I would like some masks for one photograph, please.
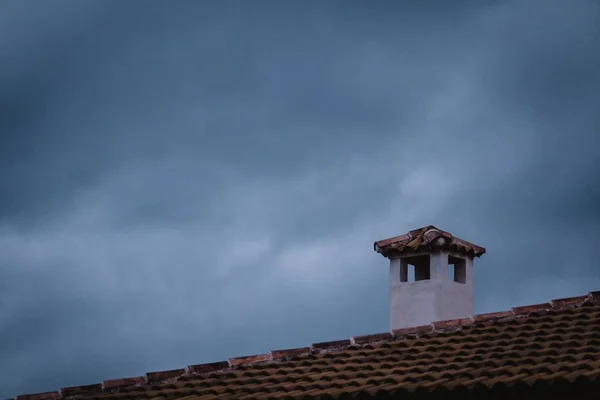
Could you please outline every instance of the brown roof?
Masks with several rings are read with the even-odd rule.
[[[405,234],[375,242],[374,247],[375,251],[387,257],[425,250],[444,249],[456,251],[479,257],[486,252],[485,248],[479,246],[457,237],[432,225],[413,230]]]
[[[94,399],[172,399],[191,400],[221,398],[250,399],[318,398],[333,399],[358,398],[388,398],[399,395],[433,398],[463,397],[467,394],[479,396],[494,394],[502,398],[525,398],[532,395],[567,395],[577,399],[586,394],[600,393],[600,292],[592,292],[585,296],[554,300],[548,303],[513,308],[509,311],[477,315],[464,319],[435,322],[429,325],[313,345],[297,349],[273,351],[267,354],[233,358],[225,361],[190,366],[181,369],[148,373],[144,376],[104,381],[100,384],[66,388],[43,394],[18,396],[17,400],[73,398]]]

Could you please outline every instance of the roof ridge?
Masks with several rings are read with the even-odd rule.
[[[600,302],[600,291],[593,291],[581,296],[555,299],[545,303],[514,307],[509,310],[505,311],[476,314],[469,317],[442,321],[435,321],[427,325],[394,330],[387,332],[366,335],[354,336],[348,339],[314,343],[306,347],[275,350],[262,354],[256,354],[230,358],[228,360],[192,365],[178,369],[149,372],[142,376],[105,380],[101,383],[67,387],[54,391],[41,393],[18,395],[14,400],[43,400],[66,399],[92,394],[118,392],[121,388],[146,385],[151,383],[172,382],[186,376],[207,376],[214,373],[231,371],[240,367],[287,361],[301,357],[341,350],[355,346],[362,346],[377,342],[393,341],[420,336],[427,333],[455,331],[467,327],[482,323],[498,323],[552,310],[580,307],[587,303],[595,303]]]
[[[469,241],[455,236],[449,232],[440,229],[433,225],[428,225],[420,228],[415,229],[401,235],[381,240],[374,242],[374,250],[387,258],[399,255],[413,254],[421,250],[427,251],[442,248],[448,250],[479,257],[486,253],[486,249]]]

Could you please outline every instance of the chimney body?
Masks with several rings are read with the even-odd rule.
[[[389,318],[390,330],[399,329],[424,325],[437,321],[469,317],[473,314],[473,295],[472,291],[473,271],[473,260],[486,252],[484,248],[455,237],[433,226],[427,226],[396,237],[375,242],[375,250],[390,260],[389,289]]]

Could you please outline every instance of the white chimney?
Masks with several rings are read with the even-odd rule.
[[[390,330],[421,326],[437,321],[470,317],[473,313],[473,295],[472,291],[473,259],[485,253],[485,248],[469,243],[433,226],[427,226],[399,236],[379,241],[374,243],[375,250],[390,260],[389,291],[389,316]]]

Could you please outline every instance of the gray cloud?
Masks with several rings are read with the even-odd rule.
[[[0,5],[0,270],[0,395],[42,391],[247,354],[387,330],[387,264],[371,250],[373,241],[432,223],[489,249],[477,265],[475,280],[476,312],[500,310],[511,306],[582,294],[600,287],[597,250],[599,215],[600,58],[594,44],[600,39],[599,2],[441,2],[404,9],[395,2],[380,2],[377,8],[360,3],[256,3],[226,2],[218,6],[181,1],[166,8],[163,3],[53,2],[31,8],[22,0]]]

